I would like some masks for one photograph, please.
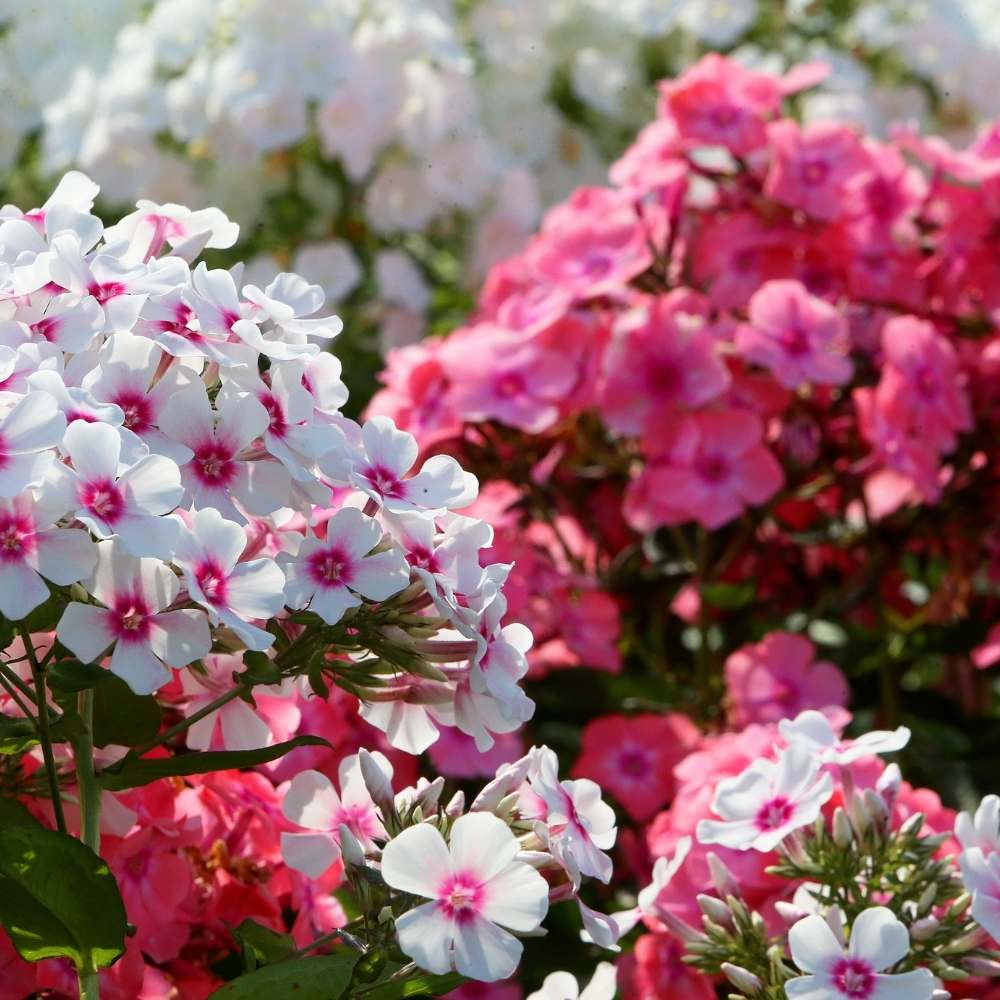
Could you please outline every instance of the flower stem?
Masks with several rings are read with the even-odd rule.
[[[94,697],[93,688],[78,693],[78,711],[83,723],[82,732],[73,741],[80,810],[80,839],[97,855],[100,849],[100,822],[101,790],[95,776],[93,756],[93,719]],[[99,1000],[99,979],[96,969],[78,969],[79,1000]]]
[[[137,756],[141,756],[153,749],[164,744],[177,735],[185,731],[199,721],[239,696],[244,689],[241,685],[237,685],[197,711],[166,730],[154,739],[138,747],[133,751]]]
[[[48,708],[45,677],[43,668],[39,665],[29,630],[22,623],[20,630],[35,686],[35,697],[39,707],[37,727],[58,831],[63,833],[67,832],[49,726]]]

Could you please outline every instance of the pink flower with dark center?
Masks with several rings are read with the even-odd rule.
[[[512,975],[523,951],[520,942],[504,928],[526,933],[537,928],[548,909],[548,885],[530,866],[515,860],[520,845],[506,823],[490,813],[471,813],[458,818],[451,829],[449,846],[435,826],[424,823],[403,830],[384,847],[381,864],[383,879],[394,889],[431,900],[397,917],[396,928],[401,949],[423,968],[441,975],[455,968],[460,974],[489,983]]]
[[[833,795],[833,781],[829,775],[820,772],[820,763],[808,750],[793,746],[781,754],[777,762],[759,758],[738,776],[720,781],[711,807],[722,820],[701,820],[697,827],[697,838],[702,843],[720,845],[738,850],[754,850],[764,853],[771,851],[790,833],[815,821],[822,807]]]
[[[789,980],[784,987],[788,1000],[926,1000],[930,1000],[936,991],[936,979],[928,968],[893,974],[884,972],[904,959],[910,950],[909,931],[887,907],[870,907],[857,916],[850,931],[849,943],[845,945],[842,932],[839,939],[827,919],[817,914],[808,916],[794,924],[789,933],[789,945],[793,961],[806,975]]]
[[[750,324],[739,326],[735,340],[737,349],[747,360],[767,368],[785,388],[794,389],[805,383],[841,385],[851,378],[853,367],[847,356],[848,336],[846,321],[834,307],[808,293],[803,285],[797,281],[782,280],[768,282],[754,294],[749,303]]]
[[[104,607],[72,602],[67,607],[57,627],[57,638],[84,662],[96,662],[109,647],[113,646],[109,669],[125,680],[136,693],[149,694],[171,680],[172,675],[166,666],[181,667],[206,655],[211,650],[211,635],[205,615],[193,609],[166,611],[180,593],[177,578],[168,566],[155,559],[137,559],[126,551],[118,539],[99,543],[96,569],[86,588]]]
[[[396,548],[370,555],[383,538],[382,526],[355,508],[343,508],[326,521],[326,538],[304,538],[295,554],[283,553],[277,558],[286,576],[285,597],[289,607],[302,608],[307,606],[331,625],[339,621],[347,609],[361,604],[363,597],[375,601],[384,600],[406,588],[410,578],[408,564]]]

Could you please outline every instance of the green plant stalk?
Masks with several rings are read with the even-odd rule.
[[[22,624],[19,628],[34,681],[36,701],[39,707],[37,727],[57,827],[60,832],[66,834],[67,830],[59,786],[58,775],[53,752],[49,723],[46,685],[44,669],[39,665],[29,630]]]
[[[80,839],[96,854],[100,853],[100,820],[101,790],[95,775],[93,755],[93,716],[94,694],[92,688],[78,693],[78,711],[83,723],[83,731],[73,742],[80,808]],[[99,1000],[99,982],[97,969],[78,969],[78,976],[80,1000]]]

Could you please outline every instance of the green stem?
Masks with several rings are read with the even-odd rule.
[[[164,744],[186,730],[199,721],[225,705],[240,695],[244,688],[238,685],[160,734],[154,739],[134,749],[136,755],[141,756],[153,749]]]
[[[82,733],[73,740],[80,811],[80,839],[97,855],[100,850],[100,822],[101,790],[95,776],[93,753],[93,720],[94,698],[93,688],[78,693],[78,711],[83,723]],[[99,1000],[99,979],[96,969],[78,969],[78,979],[80,1000]]]
[[[35,686],[35,697],[39,707],[38,718],[38,730],[55,818],[58,830],[63,833],[67,832],[49,726],[48,707],[44,670],[40,666],[32,642],[30,633],[26,627],[21,625],[20,630]]]

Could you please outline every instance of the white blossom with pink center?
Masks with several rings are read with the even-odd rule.
[[[476,497],[479,484],[473,475],[464,471],[451,456],[438,455],[429,458],[415,475],[408,475],[418,457],[418,446],[414,437],[407,432],[398,430],[390,419],[376,415],[364,423],[361,433],[363,451],[334,449],[320,458],[320,470],[334,483],[354,486],[391,513],[419,510],[437,510],[460,508],[469,505]]]
[[[720,781],[711,807],[722,820],[700,820],[696,830],[697,839],[703,843],[713,843],[738,850],[772,851],[789,833],[815,822],[823,806],[832,796],[834,787],[831,775],[821,772],[821,764],[809,750],[798,746],[792,746],[782,752],[777,761],[758,759],[739,775]]]
[[[395,890],[430,900],[395,919],[400,948],[423,969],[442,975],[453,969],[478,981],[492,982],[509,977],[515,970],[523,950],[521,943],[511,932],[529,933],[537,929],[548,910],[548,885],[538,873],[517,858],[520,845],[506,823],[490,813],[472,813],[458,818],[452,827],[448,844],[436,826],[421,824],[402,831],[385,846],[381,861],[383,879]]]
[[[823,916],[810,915],[796,923],[788,933],[792,960],[806,975],[788,981],[784,987],[788,1000],[932,1000],[937,986],[935,978],[928,969],[922,968],[893,974],[884,972],[906,958],[910,947],[909,935],[905,925],[886,907],[870,907],[855,919],[846,948]]]
[[[248,450],[268,424],[268,414],[261,404],[248,394],[220,397],[214,411],[203,384],[176,393],[168,400],[158,423],[165,434],[188,449],[191,458],[180,465],[181,479],[185,489],[182,505],[187,508],[214,508],[230,520],[242,525],[247,523],[248,516],[268,516],[289,503],[291,486],[288,474],[280,463],[270,460],[253,460]]]
[[[978,923],[995,939],[1000,935],[1000,853],[985,850],[980,847],[971,847],[963,851],[959,858],[963,882],[966,888],[972,895],[972,913]]]
[[[598,964],[591,979],[585,987],[581,990],[575,977],[567,972],[556,972],[547,976],[540,989],[528,995],[527,1000],[613,1000],[617,990],[617,969],[612,963],[603,962]]]
[[[866,733],[856,739],[842,740],[828,718],[819,711],[808,710],[801,713],[793,720],[782,720],[779,724],[779,732],[789,744],[802,747],[814,755],[824,764],[846,765],[866,757],[899,751],[906,746],[910,738],[910,730],[903,725],[892,731],[874,731]]]
[[[303,833],[282,832],[281,851],[287,864],[312,878],[318,878],[340,858],[340,827],[346,827],[367,853],[376,851],[375,840],[386,840],[386,834],[381,818],[363,779],[358,754],[342,759],[338,768],[339,794],[327,776],[314,770],[304,771],[295,776],[285,790],[282,809],[287,820],[311,832]],[[382,754],[375,752],[371,754],[391,778],[392,766]]]
[[[58,465],[53,472],[53,486],[65,491],[77,518],[98,537],[105,539],[117,536],[133,556],[168,559],[172,556],[180,533],[180,522],[168,515],[176,508],[183,494],[179,470],[173,461],[161,455],[144,454],[137,461],[129,462],[122,457],[122,436],[115,427],[77,420],[67,428],[62,445],[73,466]]]
[[[137,203],[137,210],[104,231],[108,242],[128,241],[127,259],[145,262],[159,255],[165,244],[173,249],[174,255],[190,260],[204,249],[227,249],[235,244],[239,234],[239,226],[232,222],[217,208],[209,208],[193,211],[184,206],[169,203],[159,204],[141,198]]]
[[[47,599],[50,592],[42,578],[63,586],[81,581],[92,573],[96,560],[96,550],[88,532],[79,528],[59,527],[55,524],[68,511],[44,484],[38,491],[26,491],[9,500],[0,500],[0,615],[15,621],[23,618]]]
[[[57,627],[57,639],[84,662],[96,662],[113,646],[109,668],[139,694],[149,694],[171,680],[170,667],[182,667],[206,655],[211,650],[211,635],[205,615],[196,609],[167,610],[178,596],[179,584],[176,575],[159,560],[148,558],[138,559],[127,552],[119,539],[99,542],[96,569],[86,588],[104,607],[98,607],[74,601],[67,605]]]
[[[215,509],[207,508],[196,513],[178,544],[174,561],[182,569],[190,597],[208,611],[213,624],[224,624],[251,650],[263,651],[273,644],[273,636],[252,622],[270,620],[284,607],[284,575],[272,559],[262,558],[240,562],[240,557],[247,546],[246,534],[239,525],[225,519]]]
[[[307,606],[329,624],[336,624],[348,609],[359,606],[364,598],[374,601],[383,601],[404,589],[409,584],[409,567],[401,554],[395,547],[372,553],[383,539],[382,525],[355,508],[343,508],[326,522],[324,538],[304,537],[295,553],[283,553],[277,558],[286,576],[285,599],[290,608],[303,608]]]
[[[61,351],[74,354],[85,350],[104,326],[105,320],[103,310],[93,297],[51,290],[45,287],[31,294],[18,311],[18,319],[0,322],[0,345],[16,348],[28,342],[50,344]]]
[[[0,414],[0,498],[14,498],[30,487],[39,484],[51,467],[55,457],[52,449],[61,442],[66,428],[66,420],[53,399],[46,394],[36,393],[11,402],[10,407]],[[0,397],[0,406],[8,402]]]
[[[613,809],[602,801],[600,787],[590,779],[558,780],[558,759],[552,750],[544,746],[533,749],[528,779],[530,789],[538,798],[542,806],[536,817],[535,830],[553,856],[568,873],[575,888],[579,888],[583,876],[590,876],[607,883],[612,874],[612,861],[605,852],[613,847],[617,835],[616,820]],[[526,804],[531,800],[522,795],[522,802]]]
[[[984,797],[973,815],[963,811],[957,816],[954,829],[955,835],[964,849],[979,848],[986,854],[1000,852],[1000,796],[990,794]]]

